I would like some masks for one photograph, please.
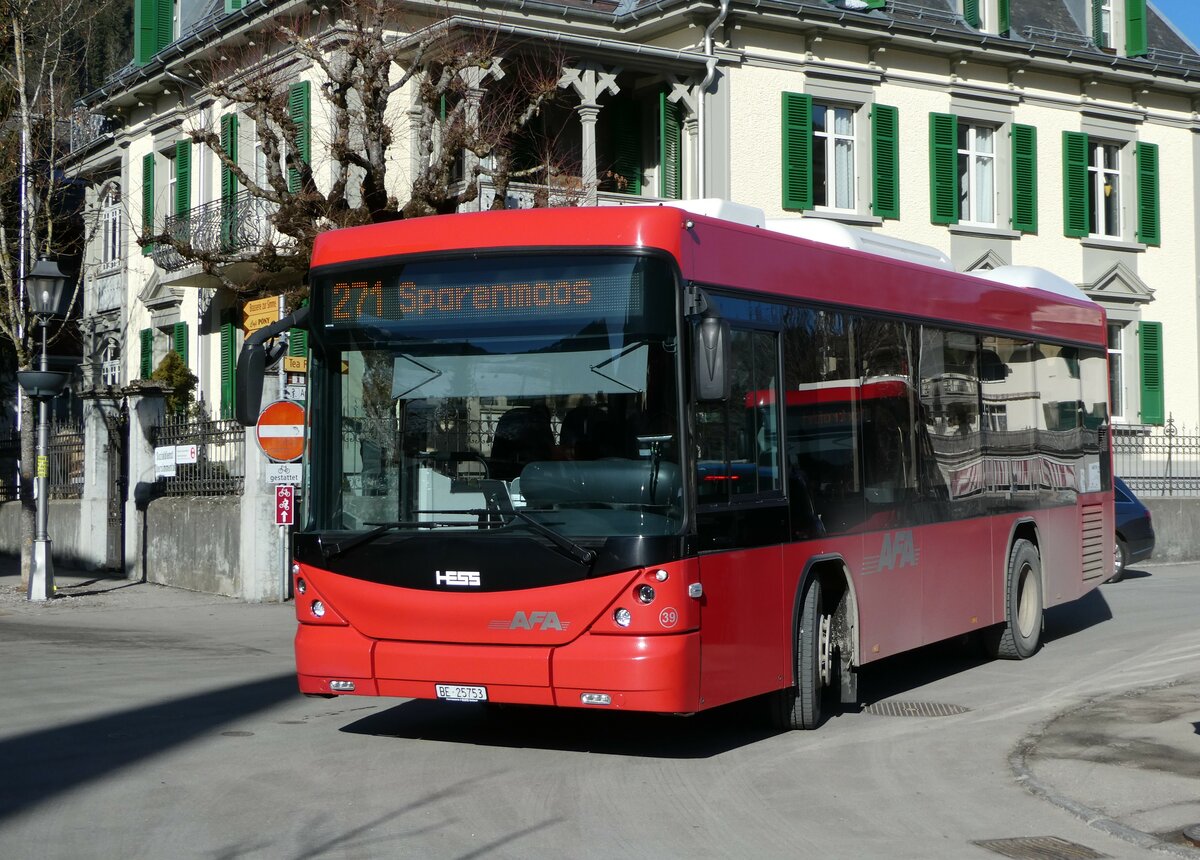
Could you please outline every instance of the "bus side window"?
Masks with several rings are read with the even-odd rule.
[[[781,488],[779,441],[778,382],[778,337],[774,332],[734,329],[731,333],[731,397],[726,403],[698,405],[694,417],[695,437],[698,450],[697,495],[700,504],[728,501],[731,497],[776,492]]]

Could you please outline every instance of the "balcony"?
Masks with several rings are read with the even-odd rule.
[[[162,232],[190,245],[202,253],[231,255],[231,262],[248,258],[257,250],[269,242],[276,245],[290,240],[276,232],[270,218],[276,206],[270,202],[244,191],[231,201],[218,200],[190,210],[184,215],[169,216]],[[160,244],[152,247],[152,258],[157,266],[167,272],[173,272],[194,264],[183,258],[172,245]]]

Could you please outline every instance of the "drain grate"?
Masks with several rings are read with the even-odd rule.
[[[956,715],[969,712],[968,708],[959,705],[930,702],[883,701],[866,706],[863,710],[867,713],[880,716],[921,717],[938,717]]]
[[[1105,858],[1110,855],[1101,854],[1086,846],[1056,837],[1019,837],[991,840],[976,840],[971,843],[1015,860],[1092,860],[1092,858]]]

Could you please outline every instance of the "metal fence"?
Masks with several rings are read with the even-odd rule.
[[[51,421],[48,431],[48,458],[50,499],[77,499],[82,497],[84,474],[84,432],[81,425],[73,421],[62,422]],[[0,431],[0,501],[14,501],[20,499],[20,432],[14,429]]]
[[[1138,496],[1200,496],[1200,432],[1189,432],[1169,418],[1165,425],[1113,425],[1114,470]]]
[[[174,476],[157,478],[160,491],[166,496],[217,496],[240,495],[243,491],[245,467],[245,428],[234,420],[213,420],[188,416],[168,416],[151,434],[157,456],[159,449],[175,448]]]

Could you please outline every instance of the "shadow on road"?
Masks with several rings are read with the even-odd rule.
[[[295,677],[290,673],[179,698],[162,704],[137,707],[104,716],[19,735],[0,741],[0,760],[3,764],[3,778],[0,782],[0,821],[60,794],[164,752],[237,719],[259,712],[296,695]]]
[[[343,726],[342,731],[353,734],[516,748],[530,748],[637,757],[668,758],[709,758],[779,733],[768,726],[766,706],[760,699],[737,703],[689,717],[610,711],[447,703],[415,699]]]

